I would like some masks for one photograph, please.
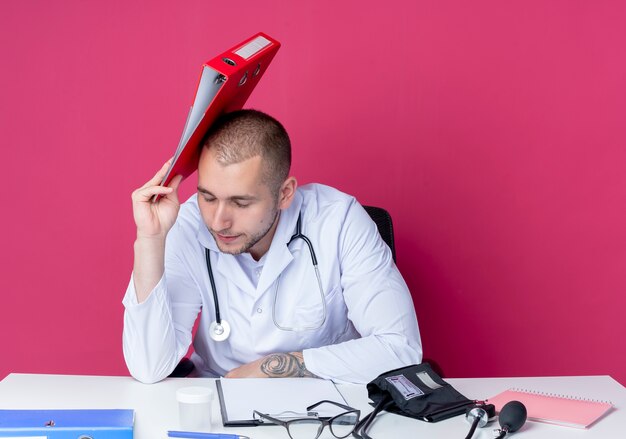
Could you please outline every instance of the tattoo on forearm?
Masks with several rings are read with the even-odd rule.
[[[278,354],[272,354],[266,357],[260,366],[261,371],[269,377],[275,378],[282,377],[317,377],[307,370],[301,354],[297,353],[280,353]]]

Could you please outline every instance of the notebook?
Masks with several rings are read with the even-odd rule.
[[[587,428],[610,410],[612,406],[611,402],[592,400],[571,396],[551,394],[522,389],[510,389],[488,399],[489,403],[494,404],[498,412],[508,402],[514,400],[522,402],[526,407],[529,421],[536,421],[577,428]]]

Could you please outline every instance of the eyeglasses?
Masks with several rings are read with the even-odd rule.
[[[283,420],[254,410],[254,418],[262,422],[268,421],[277,425],[281,425],[287,429],[288,434],[291,439],[317,439],[321,434],[325,426],[329,426],[332,435],[339,439],[345,438],[351,434],[359,421],[360,415],[360,410],[332,401],[324,400],[306,408],[307,412],[325,403],[332,404],[344,409],[346,411],[327,419],[319,418],[316,414],[313,416]]]

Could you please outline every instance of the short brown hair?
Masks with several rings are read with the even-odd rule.
[[[280,122],[263,112],[249,109],[227,113],[218,118],[210,128],[203,143],[204,147],[213,149],[219,162],[226,165],[238,163],[258,155],[263,159],[263,181],[269,186],[273,193],[278,194],[281,185],[288,178],[291,162],[291,143],[287,132]]]

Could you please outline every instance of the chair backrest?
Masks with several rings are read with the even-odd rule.
[[[396,256],[394,239],[393,224],[390,214],[383,208],[372,206],[363,206],[366,211],[376,224],[380,234],[385,243],[390,247],[394,262],[396,262]]]
[[[372,206],[363,206],[367,212],[376,224],[383,240],[388,244],[392,252],[394,262],[396,262],[396,258],[392,220],[390,214],[385,209]],[[423,358],[423,362],[429,363],[431,367],[440,377],[444,376],[443,370],[439,363],[430,358]]]

